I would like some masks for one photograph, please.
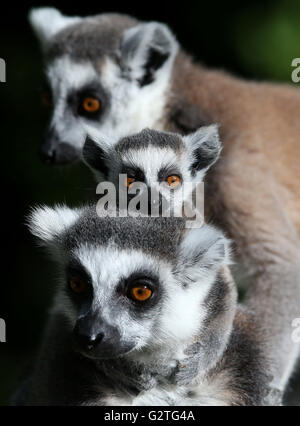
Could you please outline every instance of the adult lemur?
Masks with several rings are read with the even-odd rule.
[[[72,211],[66,207],[40,208],[33,211],[30,221],[31,230],[49,250],[59,266],[59,284],[43,346],[31,378],[25,384],[17,397],[16,403],[22,405],[257,405],[281,402],[276,393],[270,391],[265,359],[257,344],[259,332],[254,319],[245,309],[236,306],[236,290],[226,265],[230,262],[229,242],[219,230],[207,225],[197,229],[185,229],[185,219],[165,218],[100,217],[96,212],[96,207],[92,205]]]
[[[291,322],[300,314],[300,220],[299,209],[300,191],[299,144],[300,122],[298,118],[300,109],[300,93],[297,89],[284,85],[249,83],[221,72],[208,70],[194,63],[179,46],[168,27],[158,23],[142,23],[128,16],[108,14],[85,18],[63,16],[55,9],[34,9],[30,15],[31,23],[42,43],[47,63],[47,74],[53,101],[53,115],[47,139],[41,150],[46,162],[69,163],[79,158],[84,141],[84,124],[89,123],[100,131],[118,138],[137,132],[146,127],[189,133],[204,124],[221,123],[221,136],[224,146],[222,158],[207,179],[206,203],[208,216],[217,220],[235,241],[240,258],[252,279],[252,283],[247,293],[247,302],[265,329],[265,355],[272,358],[271,371],[274,377],[274,385],[283,390],[294,367],[299,348],[291,339]]]

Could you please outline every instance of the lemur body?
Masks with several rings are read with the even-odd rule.
[[[41,41],[46,55],[48,79],[53,93],[54,109],[49,135],[42,151],[47,161],[61,163],[79,159],[84,140],[84,125],[89,123],[101,133],[109,134],[116,138],[121,138],[140,131],[145,127],[188,133],[205,124],[220,123],[221,139],[224,145],[222,157],[206,179],[206,196],[207,216],[217,220],[235,242],[240,259],[252,282],[246,295],[248,305],[254,312],[265,333],[263,344],[266,357],[271,358],[270,371],[274,377],[273,384],[283,391],[293,370],[300,348],[291,340],[291,325],[294,318],[299,317],[300,301],[300,223],[299,214],[300,202],[299,133],[300,93],[298,89],[285,85],[246,82],[222,72],[208,70],[196,64],[180,49],[174,36],[166,26],[156,23],[141,23],[127,16],[107,14],[85,18],[67,18],[54,9],[36,9],[31,14],[31,22]]]
[[[59,207],[54,209],[40,208],[33,212],[30,222],[31,230],[50,251],[60,268],[60,279],[45,340],[32,376],[19,394],[17,403],[21,405],[256,405],[274,403],[274,395],[269,392],[269,379],[266,374],[264,357],[257,343],[259,331],[251,314],[240,307],[236,311],[236,289],[226,265],[230,262],[228,241],[221,232],[207,225],[197,229],[188,230],[184,228],[184,219],[164,218],[122,218],[98,217],[95,206],[75,210]]]
[[[138,190],[141,197],[145,191],[147,202],[146,214],[162,213],[164,209],[152,209],[153,205],[156,207],[164,205],[166,210],[173,215],[177,212],[180,216],[188,210],[183,207],[189,207],[193,216],[198,206],[202,214],[202,218],[198,217],[203,221],[203,192],[199,186],[202,182],[208,169],[218,160],[221,150],[221,144],[216,124],[202,128],[190,135],[183,137],[178,134],[170,133],[148,129],[115,142],[108,139],[100,138],[96,135],[94,141],[89,135],[83,149],[83,159],[95,174],[98,181],[104,180],[113,183],[117,191],[118,198],[124,194],[128,203]],[[132,188],[134,184],[138,184],[136,189]],[[197,203],[196,196],[201,199]],[[119,177],[123,175],[123,182]]]

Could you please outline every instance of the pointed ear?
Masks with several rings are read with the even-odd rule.
[[[82,153],[83,162],[98,176],[98,174],[102,175],[104,178],[108,178],[109,168],[109,159],[112,154],[112,147],[105,138],[99,139],[97,136],[97,141],[89,135],[87,135],[83,148]]]
[[[28,225],[31,233],[35,236],[43,243],[47,245],[51,243],[73,224],[79,218],[81,209],[71,209],[65,206],[56,206],[52,208],[46,206],[40,207],[34,208],[29,216],[28,221]]]
[[[50,38],[54,36],[58,32],[64,28],[72,24],[81,20],[81,18],[77,17],[67,17],[62,15],[57,9],[53,8],[45,7],[39,8],[31,9],[29,13],[29,21],[34,31],[41,43],[44,48]]]
[[[220,140],[219,135],[218,125],[211,125],[202,127],[194,133],[183,138],[186,143],[188,148],[189,154],[189,159],[191,166],[192,171],[196,173],[202,170],[206,171],[219,159],[222,149],[222,145]]]
[[[172,63],[178,50],[178,45],[174,36],[168,27],[163,24],[155,22],[149,22],[151,23],[141,24],[126,31],[124,37],[121,47],[121,55],[124,66],[128,71],[131,78],[137,80],[142,87],[152,83],[155,79],[155,74],[161,69]]]
[[[180,245],[180,262],[187,276],[189,276],[193,281],[193,277],[206,276],[210,274],[219,271],[222,266],[230,264],[230,240],[228,240],[220,230],[208,225],[205,225],[197,229],[191,229],[187,231]]]

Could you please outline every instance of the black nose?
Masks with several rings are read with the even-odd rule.
[[[90,335],[82,334],[77,328],[75,331],[75,336],[77,343],[80,347],[82,350],[89,351],[93,350],[103,339],[104,337],[104,333],[100,333],[96,335]]]
[[[54,164],[55,162],[56,155],[56,151],[54,150],[47,150],[49,151],[40,150],[40,157],[42,161],[46,164]]]

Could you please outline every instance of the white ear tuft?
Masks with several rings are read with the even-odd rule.
[[[65,206],[56,206],[52,208],[46,206],[34,208],[29,216],[28,220],[29,228],[32,234],[38,238],[45,243],[49,243],[72,225],[78,218],[80,214],[81,209],[71,209]]]
[[[62,15],[57,9],[53,8],[46,7],[31,9],[29,13],[29,21],[32,27],[44,48],[48,40],[52,37],[58,32],[64,28],[72,24],[81,20],[81,17],[67,17]]]
[[[220,140],[219,133],[219,126],[216,124],[208,126],[204,126],[199,129],[195,132],[183,138],[187,146],[189,153],[189,160],[192,167],[196,172],[202,171],[206,171],[219,159],[222,149],[222,144]]]
[[[154,80],[154,76],[157,71],[163,68],[168,64],[172,64],[175,57],[178,51],[178,44],[175,37],[167,25],[156,22],[148,22],[150,23],[140,24],[126,31],[125,32],[121,48],[122,59],[130,70],[131,77],[138,81],[141,86],[148,85]]]

